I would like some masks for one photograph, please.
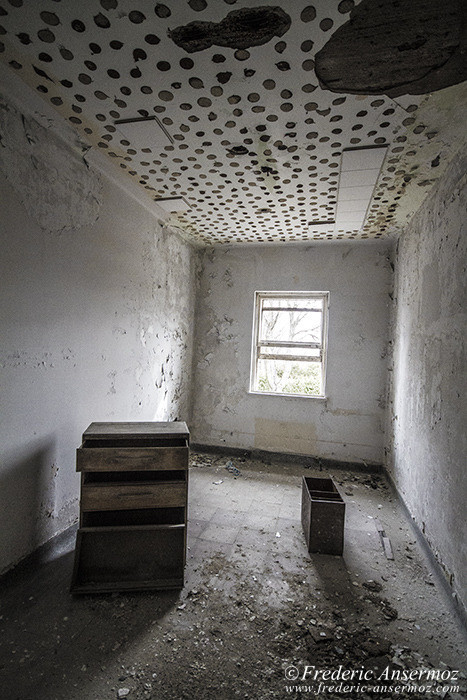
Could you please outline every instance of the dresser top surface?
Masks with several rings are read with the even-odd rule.
[[[185,422],[178,421],[170,422],[157,422],[94,422],[90,424],[83,434],[83,440],[87,440],[111,438],[129,438],[174,437],[185,438],[189,438],[189,431]]]

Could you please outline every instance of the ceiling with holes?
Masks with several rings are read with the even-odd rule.
[[[170,212],[169,224],[197,245],[367,238],[381,238],[401,229],[422,201],[465,136],[466,69],[465,50],[461,45],[461,3],[451,0],[315,0],[311,5],[308,0],[167,0],[163,3],[146,0],[0,0],[0,59],[71,123],[89,145],[107,155],[110,167],[118,168],[141,187],[148,197],[161,203]],[[371,148],[379,153],[370,170],[358,165]],[[348,204],[338,204],[340,195]]]

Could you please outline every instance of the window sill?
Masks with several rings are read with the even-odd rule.
[[[324,395],[314,395],[304,394],[290,393],[268,392],[252,390],[248,390],[250,395],[259,396],[270,396],[274,397],[310,399],[320,400],[322,401],[328,398]]]

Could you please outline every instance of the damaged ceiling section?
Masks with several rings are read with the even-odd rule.
[[[348,21],[336,31],[325,45],[316,55],[316,73],[321,86],[334,92],[368,95],[383,94],[393,97],[430,93],[467,80],[467,39],[465,21],[467,14],[467,6],[458,0],[364,0],[352,10]]]
[[[289,29],[291,22],[290,16],[279,7],[267,7],[249,8],[232,11],[220,23],[195,21],[168,31],[168,36],[173,40],[175,44],[189,53],[205,50],[213,46],[227,47],[237,49],[245,49],[264,44],[276,36],[280,37]]]
[[[296,242],[384,237],[403,229],[465,139],[465,52],[461,43],[461,2],[433,0],[318,0],[274,1],[234,0],[205,1],[101,0],[28,3],[0,0],[0,60],[8,71],[28,85],[64,119],[90,147],[90,154],[101,154],[110,167],[151,201],[184,201],[186,209],[170,213],[166,223],[196,245]],[[374,184],[362,195],[362,173],[346,171],[346,208],[339,203],[344,155],[350,149],[383,148],[386,155]],[[344,218],[339,212],[358,209],[361,215]]]

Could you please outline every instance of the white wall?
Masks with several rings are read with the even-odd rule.
[[[155,218],[120,189],[95,172],[48,129],[18,112],[4,97],[0,101],[0,225],[1,343],[0,573],[76,519],[80,483],[75,471],[75,449],[80,443],[82,433],[91,421],[187,419],[190,405],[194,293],[194,253],[176,236],[165,232]]]
[[[383,462],[383,421],[386,390],[386,359],[391,280],[389,245],[377,241],[290,246],[219,248],[205,252],[202,258],[203,270],[199,284],[196,320],[195,381],[192,426],[193,439],[198,443],[260,449],[363,462]],[[328,368],[326,400],[296,397],[263,396],[248,394],[254,296],[255,290],[305,290],[330,291]]]
[[[399,241],[396,263],[393,332],[394,351],[388,420],[387,467],[403,499],[445,571],[448,579],[467,604],[467,549],[466,512],[467,491],[465,475],[467,447],[465,433],[467,422],[465,394],[466,382],[465,332],[466,328],[466,214],[467,208],[466,185],[467,159],[465,153],[454,160],[443,179],[416,215]]]

